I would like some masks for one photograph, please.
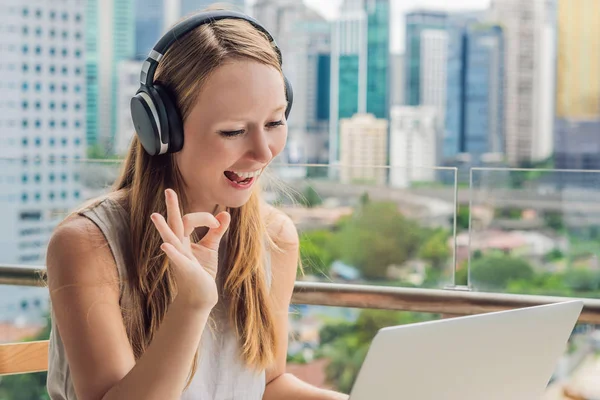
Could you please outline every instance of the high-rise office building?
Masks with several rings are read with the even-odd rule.
[[[127,60],[119,63],[117,71],[118,80],[117,99],[117,127],[116,131],[114,153],[124,157],[129,149],[132,138],[135,132],[131,115],[130,106],[130,102],[132,97],[140,86],[140,72],[142,68],[142,60]]]
[[[438,130],[440,125],[437,121],[437,111],[435,107],[429,106],[393,106],[391,110],[390,145],[390,168],[389,181],[391,186],[401,188],[408,187],[413,182],[428,182],[435,181],[436,173],[438,146]]]
[[[134,8],[135,22],[135,59],[145,59],[162,34],[165,27],[165,0],[135,0]]]
[[[105,150],[114,151],[114,139],[116,134],[117,120],[117,87],[118,83],[117,66],[121,61],[134,58],[135,52],[135,34],[136,28],[134,14],[134,0],[88,0],[86,4],[86,24],[85,28],[86,42],[86,51],[87,113],[87,140],[89,146],[98,145]]]
[[[330,27],[328,22],[321,16],[301,2],[293,0],[258,0],[253,7],[253,17],[266,27],[273,36],[282,53],[284,72],[294,88],[294,103],[293,110],[288,121],[288,143],[285,151],[280,158],[284,162],[292,163],[305,162],[327,162],[326,144],[328,139],[330,72]],[[300,171],[297,167],[293,171]]]
[[[0,164],[0,218],[2,225],[0,232],[0,252],[2,263],[44,265],[46,245],[53,229],[66,213],[83,199],[79,172],[72,163],[85,156],[85,115],[86,111],[85,72],[85,2],[80,0],[53,2],[41,0],[6,0],[0,3],[0,91],[2,95],[0,99]]]
[[[390,77],[391,85],[390,104],[391,106],[398,105],[404,105],[404,95],[405,91],[404,84],[404,54],[392,54],[391,57],[391,72]]]
[[[422,105],[422,93],[431,93],[435,90],[432,86],[434,82],[439,81],[445,74],[444,69],[447,63],[439,57],[446,53],[435,54],[434,49],[444,47],[443,42],[447,40],[445,35],[447,20],[447,13],[439,11],[416,10],[406,14],[405,19],[406,32],[405,41],[405,104],[413,106]],[[422,89],[424,82],[429,82],[428,88]],[[435,75],[422,77],[423,72]],[[428,65],[435,61],[436,65]],[[425,55],[429,60],[423,60]],[[424,49],[426,53],[422,55]]]
[[[555,81],[555,28],[555,0],[492,0],[491,17],[503,27],[505,54],[505,94],[505,148],[507,161],[512,165],[534,162],[546,159],[553,153],[553,136]]]
[[[490,153],[504,154],[504,41],[501,27],[491,24],[482,24],[477,21],[471,21],[461,18],[459,22],[450,18],[448,33],[450,38],[449,49],[447,91],[447,110],[442,159],[446,162],[452,162],[460,155],[468,153],[474,163],[478,163],[482,155]]]
[[[365,182],[380,184],[385,184],[387,173],[386,169],[380,167],[387,164],[388,146],[388,120],[380,119],[371,114],[355,114],[352,118],[340,119],[340,178],[342,183]]]
[[[217,4],[226,6],[230,9],[238,10],[244,12],[245,12],[245,0],[181,0],[180,11],[182,16],[187,15],[196,11],[202,10],[214,4]]]
[[[600,26],[596,20],[600,12],[600,2],[592,0],[559,1],[557,10],[558,28],[557,85],[556,101],[555,168],[600,169],[600,121]]]
[[[368,113],[372,114],[377,118],[387,118],[389,114],[390,92],[390,64],[389,45],[390,27],[389,23],[390,13],[390,0],[345,0],[342,6],[341,13],[337,20],[333,22],[332,31],[331,75],[330,139],[329,143],[330,163],[335,163],[338,159],[338,121],[342,118],[348,118],[357,113],[361,114]]]

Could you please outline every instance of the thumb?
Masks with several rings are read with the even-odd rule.
[[[220,222],[220,226],[216,228],[211,228],[206,235],[202,238],[198,244],[208,248],[212,250],[217,251],[221,240],[223,236],[227,230],[230,224],[231,220],[231,216],[228,212],[224,211],[216,215],[216,219]]]

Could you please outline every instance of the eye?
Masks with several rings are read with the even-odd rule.
[[[279,121],[274,121],[267,124],[267,127],[271,128],[284,125],[283,120],[277,120]]]
[[[233,137],[238,136],[244,133],[246,131],[242,130],[238,130],[234,131],[220,131],[220,133],[222,136],[229,137]]]

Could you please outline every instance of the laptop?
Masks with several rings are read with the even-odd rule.
[[[540,400],[560,358],[566,349],[567,342],[583,308],[583,301],[576,300],[540,306],[384,328],[379,331],[374,338],[351,391],[349,400]]]

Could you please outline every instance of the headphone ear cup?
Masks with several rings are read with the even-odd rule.
[[[286,121],[287,120],[291,111],[293,103],[293,91],[291,83],[284,74],[284,81],[286,96],[287,104],[288,102],[285,112]]]
[[[130,102],[130,108],[133,124],[137,135],[142,145],[148,154],[155,155],[159,153],[161,148],[160,141],[160,137],[161,123],[155,100],[153,95],[146,86],[142,86],[132,98]]]
[[[179,111],[174,102],[169,90],[161,85],[155,85],[154,87],[163,104],[166,115],[165,121],[168,123],[169,141],[169,153],[174,153],[180,151],[183,147],[184,140],[182,119]]]

